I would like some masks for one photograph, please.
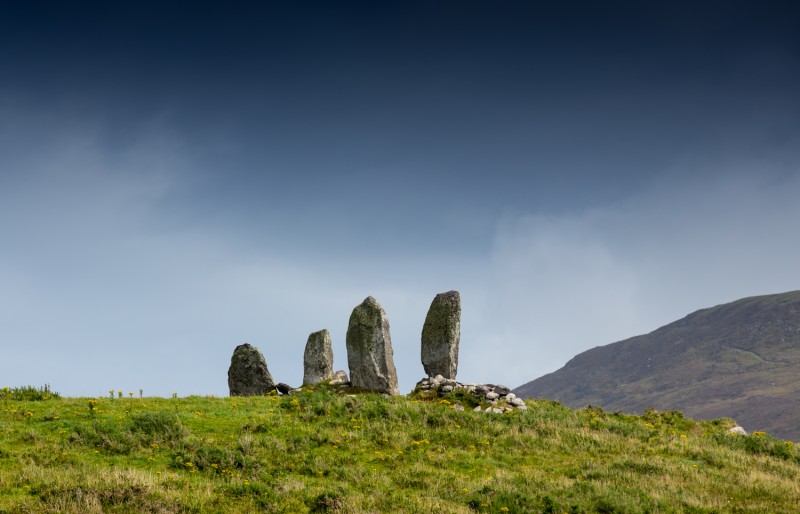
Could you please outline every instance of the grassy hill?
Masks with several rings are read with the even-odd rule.
[[[726,416],[734,418],[749,430],[762,430],[783,438],[800,439],[800,290],[788,293],[748,298],[696,312],[651,333],[587,351],[576,356],[561,369],[517,388],[514,393],[522,397],[540,397],[556,399],[575,408],[590,404],[627,412],[642,412],[645,408],[676,409],[696,418],[707,419]]]
[[[0,512],[340,512],[351,513],[374,512],[796,512],[800,506],[800,449],[764,434],[728,435],[732,420],[692,421],[675,412],[648,412],[641,416],[606,413],[599,409],[572,410],[552,401],[529,400],[527,410],[500,415],[472,412],[472,399],[458,393],[443,398],[418,395],[386,398],[373,394],[344,395],[323,386],[297,395],[241,398],[123,398],[18,400],[6,390],[0,400]]]

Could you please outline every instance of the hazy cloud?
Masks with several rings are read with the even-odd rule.
[[[697,309],[749,296],[800,289],[800,280],[795,272],[800,253],[800,237],[794,226],[800,217],[800,205],[793,200],[800,189],[800,173],[789,174],[760,162],[726,170],[704,170],[693,179],[679,183],[664,179],[626,201],[592,210],[560,216],[528,215],[506,217],[500,224],[493,247],[491,277],[486,288],[486,307],[480,332],[487,344],[465,357],[468,369],[482,376],[511,376],[519,383],[557,369],[578,352],[652,330]]]

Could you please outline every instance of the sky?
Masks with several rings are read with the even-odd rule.
[[[459,380],[517,386],[555,370],[584,350],[651,331],[695,310],[749,296],[800,289],[800,6],[793,2],[756,1],[652,2],[423,1],[347,2],[55,2],[0,0],[0,386],[44,385],[68,396],[96,396],[113,389],[155,395],[227,395],[227,371],[233,349],[246,341],[260,348],[276,381],[300,385],[304,347],[309,333],[326,327],[332,334],[335,369],[347,369],[345,337],[350,312],[370,294],[388,313],[401,392],[408,392],[423,375],[419,334],[433,296],[455,288],[462,296]]]

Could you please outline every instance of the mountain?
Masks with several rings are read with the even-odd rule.
[[[786,293],[746,298],[730,303],[700,310],[650,333],[586,351],[573,358],[561,369],[525,384],[513,390],[518,396],[555,399],[573,408],[591,405],[614,411],[637,413],[649,408],[660,410],[679,410],[692,417],[703,419],[731,417],[748,430],[764,431],[784,439],[800,440],[800,290]]]

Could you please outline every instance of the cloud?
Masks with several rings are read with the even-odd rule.
[[[462,371],[484,378],[503,377],[514,386],[559,368],[576,353],[658,328],[697,309],[753,295],[781,292],[800,288],[795,266],[800,258],[800,238],[795,225],[800,216],[800,205],[794,199],[800,188],[800,173],[786,173],[759,162],[719,172],[706,172],[674,184],[667,178],[650,184],[649,188],[614,205],[556,216],[530,215],[508,216],[500,222],[493,245],[490,277],[485,292],[481,323],[474,328],[482,344],[463,355]]]
[[[255,205],[257,216],[215,221],[213,214],[195,219],[192,215],[231,207],[196,200],[190,193],[197,181],[212,180],[224,187],[224,177],[207,175],[194,167],[189,152],[169,131],[155,127],[124,146],[112,148],[95,127],[44,127],[46,121],[32,120],[22,126],[28,146],[7,147],[9,162],[0,191],[0,229],[7,243],[0,257],[0,336],[5,350],[0,375],[9,384],[49,384],[65,394],[94,396],[113,388],[156,394],[227,394],[226,374],[232,349],[246,340],[263,349],[275,378],[295,385],[301,381],[303,348],[309,333],[324,327],[332,330],[337,368],[347,369],[344,338],[350,311],[368,295],[376,296],[389,313],[402,387],[409,390],[422,371],[419,361],[419,334],[428,304],[436,292],[458,286],[465,270],[472,269],[469,257],[444,258],[411,251],[401,257],[374,250],[363,240],[351,254],[304,241],[302,245],[276,235],[275,224],[292,230],[292,219]],[[39,140],[52,143],[33,148],[35,128],[42,128]],[[5,134],[12,132],[9,123],[0,125]]]
[[[302,351],[309,332],[327,327],[332,332],[336,368],[346,369],[345,334],[350,311],[368,295],[376,296],[389,314],[401,390],[409,390],[423,373],[419,358],[420,330],[434,294],[456,288],[463,294],[460,379],[517,385],[556,369],[580,351],[655,329],[696,309],[750,295],[800,288],[795,272],[800,250],[795,224],[800,214],[796,196],[800,183],[795,155],[783,154],[781,163],[749,161],[729,166],[688,165],[637,190],[625,189],[625,198],[579,211],[566,200],[560,213],[543,213],[535,208],[492,219],[488,200],[454,222],[464,239],[473,227],[498,226],[489,240],[471,236],[468,244],[454,244],[424,219],[381,218],[380,211],[368,212],[380,238],[352,226],[365,215],[356,196],[343,195],[335,219],[343,234],[320,241],[307,235],[308,224],[285,214],[284,204],[256,204],[240,210],[236,196],[214,195],[216,189],[230,191],[226,173],[210,171],[195,160],[195,150],[157,119],[130,141],[109,143],[100,125],[55,123],[46,116],[28,121],[6,116],[0,124],[0,229],[4,243],[0,258],[0,338],[4,351],[0,374],[8,384],[49,384],[70,395],[96,395],[113,388],[156,394],[227,394],[226,372],[233,347],[246,341],[262,348],[276,379],[294,384],[302,380]],[[396,236],[400,232],[426,235],[418,238]],[[277,179],[268,186],[283,192]]]

